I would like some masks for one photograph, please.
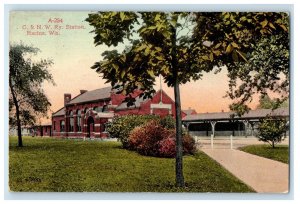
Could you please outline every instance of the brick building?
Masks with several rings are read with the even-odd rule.
[[[37,125],[32,127],[32,129],[31,127],[32,131],[31,135],[34,136],[51,136],[52,134],[52,125],[51,123],[47,123],[45,124]]]
[[[79,95],[73,98],[72,99],[71,94],[64,94],[64,106],[52,115],[52,136],[61,137],[83,137],[98,138],[107,137],[105,126],[107,122],[111,121],[113,117],[117,115],[136,114],[154,114],[162,116],[170,115],[175,116],[175,102],[162,90],[157,91],[153,96],[152,99],[144,99],[138,96],[142,92],[136,91],[131,95],[137,100],[133,106],[127,107],[127,103],[123,102],[125,96],[121,94],[116,94],[116,92],[109,87],[104,88],[98,89],[91,91],[81,90]],[[182,118],[187,115],[182,111]]]

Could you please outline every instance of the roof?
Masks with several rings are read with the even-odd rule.
[[[190,115],[194,112],[196,112],[195,109],[190,109],[186,110],[183,110],[181,111],[188,115]]]
[[[64,107],[62,108],[56,112],[51,115],[53,116],[64,116],[65,114],[65,108]]]
[[[143,103],[147,101],[148,99],[149,101],[149,98],[145,99],[142,98],[144,97],[140,97],[138,95],[135,99],[134,105],[133,105],[129,107],[127,106],[127,102],[124,102],[119,105],[116,109],[117,110],[121,110],[133,108],[138,108],[142,105],[140,104]]]
[[[227,120],[232,119],[232,115],[236,113],[234,112],[217,112],[213,113],[203,113],[191,115],[187,115],[187,116],[183,118],[183,121],[196,121],[215,120]],[[271,109],[258,109],[256,110],[251,110],[240,117],[238,118],[241,119],[257,119],[265,117],[273,111]],[[289,117],[289,108],[277,108],[279,109],[275,109],[272,114],[272,115],[277,116]]]
[[[110,98],[111,96],[111,92],[112,88],[110,87],[103,87],[105,88],[95,89],[97,90],[88,91],[78,96],[73,98],[68,104],[73,104],[82,103],[86,102],[93,101]]]
[[[46,123],[43,123],[39,126],[52,126],[52,122],[45,122]]]

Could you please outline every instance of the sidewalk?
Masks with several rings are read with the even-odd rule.
[[[257,193],[287,193],[289,189],[289,166],[286,164],[247,153],[234,149],[212,149],[205,147],[207,148],[201,148],[201,150],[224,167],[234,175],[246,184],[254,189]]]

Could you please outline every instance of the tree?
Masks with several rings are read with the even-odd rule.
[[[289,18],[288,13],[278,12],[225,12],[221,13],[204,13],[197,14],[197,25],[194,39],[201,39],[212,43],[204,45],[199,50],[201,56],[207,60],[213,60],[215,65],[219,67],[225,65],[228,71],[229,83],[229,90],[226,95],[235,101],[230,107],[232,110],[237,111],[238,115],[242,115],[249,110],[247,103],[252,101],[252,96],[257,93],[263,95],[269,92],[278,93],[278,102],[282,103],[286,101],[289,95]],[[194,41],[200,45],[203,41]]]
[[[274,149],[275,147],[275,145],[283,140],[283,134],[286,132],[287,128],[287,121],[283,118],[277,117],[270,115],[265,118],[261,120],[260,121],[258,127],[258,133],[257,138],[258,136],[259,141],[268,142]]]
[[[246,35],[241,31],[239,36],[234,28],[240,27],[239,23],[228,21],[234,24],[227,30],[226,26],[230,26],[227,22],[228,14],[222,13],[197,13],[175,12],[168,13],[158,12],[100,12],[90,14],[86,20],[90,25],[94,27],[94,45],[98,45],[117,46],[121,43],[125,47],[120,53],[116,50],[102,52],[103,59],[92,66],[98,73],[102,74],[103,78],[115,88],[120,88],[119,93],[127,95],[126,99],[128,107],[133,104],[134,99],[130,94],[136,89],[140,89],[144,91],[140,95],[146,98],[150,96],[155,92],[153,88],[155,81],[155,77],[161,75],[167,85],[174,88],[176,116],[176,186],[184,187],[184,181],[182,167],[182,132],[181,109],[179,85],[184,84],[192,80],[196,80],[201,79],[203,71],[209,72],[216,66],[220,67],[226,65],[231,75],[230,87],[234,87],[236,78],[242,78],[239,71],[239,63],[244,64],[249,61],[245,53],[251,54],[256,46],[250,46],[251,42],[248,38],[259,38],[266,34],[255,31],[257,28],[262,30],[260,24],[254,24],[246,27]],[[241,43],[232,41],[230,36],[234,36],[238,39],[242,39]],[[243,50],[237,49],[242,45]],[[231,12],[228,17],[231,19]],[[247,96],[243,103],[247,101]],[[247,14],[244,13],[240,18]]]
[[[288,100],[282,101],[281,102],[278,98],[272,99],[267,95],[261,95],[260,97],[258,106],[255,108],[260,109],[272,109],[272,110],[282,107],[289,107],[289,102]]]
[[[41,86],[45,80],[54,84],[52,76],[47,69],[54,63],[50,60],[41,59],[40,61],[33,61],[32,59],[39,51],[40,49],[21,44],[11,44],[9,52],[9,86],[10,90],[9,95],[9,120],[10,126],[17,127],[18,139],[18,146],[21,147],[23,146],[21,130],[21,126],[33,125],[38,117],[42,116],[46,116],[50,106],[51,105]]]
[[[107,80],[115,88],[121,88],[121,92],[128,96],[126,99],[128,105],[132,104],[134,100],[130,93],[138,88],[144,91],[139,95],[144,98],[151,97],[155,91],[153,87],[155,81],[155,77],[162,76],[167,85],[174,88],[176,115],[176,182],[177,186],[184,187],[184,181],[182,167],[182,155],[183,151],[182,142],[182,132],[181,109],[179,85],[185,83],[191,79],[200,79],[199,67],[193,66],[192,62],[194,58],[191,54],[191,43],[189,39],[192,35],[181,35],[184,29],[192,30],[191,22],[192,14],[186,13],[181,13],[141,12],[137,13],[131,12],[101,12],[91,14],[86,20],[95,28],[94,33],[95,33],[94,42],[97,45],[104,44],[108,46],[116,46],[121,43],[129,45],[120,53],[115,50],[111,51],[106,51],[101,55],[105,58],[100,62],[96,62],[93,67],[99,73],[103,74],[103,78]]]

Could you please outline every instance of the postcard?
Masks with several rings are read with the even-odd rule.
[[[9,18],[9,186],[10,192],[98,192],[221,193],[266,193],[287,194],[290,190],[289,170],[290,120],[289,106],[290,68],[290,14],[285,12],[155,12],[101,11],[10,11]]]

